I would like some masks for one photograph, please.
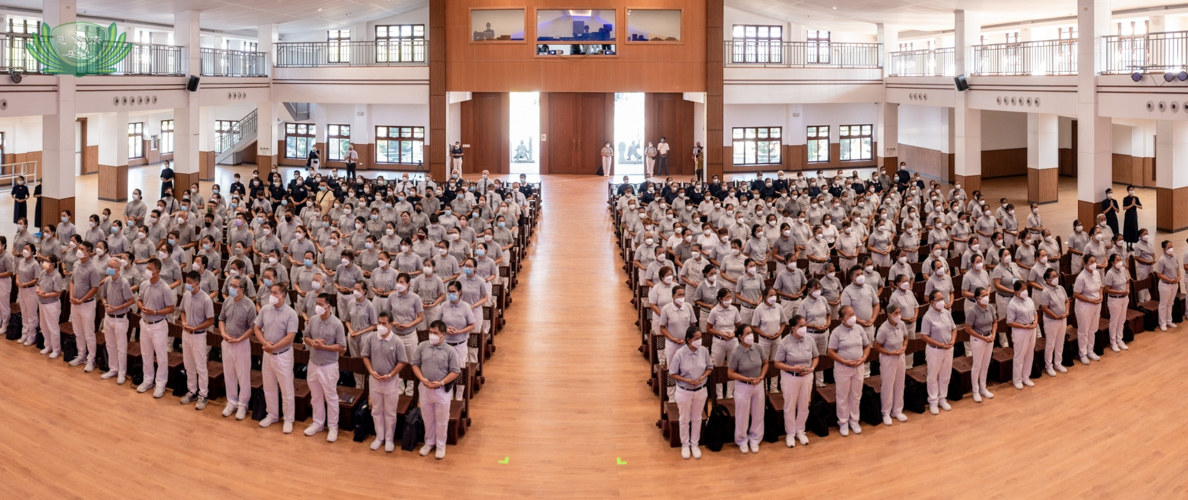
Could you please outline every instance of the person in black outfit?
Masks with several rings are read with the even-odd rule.
[[[244,185],[241,183],[240,174],[234,173],[234,181],[230,187],[230,191],[231,195],[235,195],[244,196],[246,193]]]
[[[164,197],[167,189],[172,189],[174,185],[173,182],[175,175],[173,169],[171,169],[169,161],[164,161],[160,176],[161,184],[160,196]]]
[[[306,164],[305,166],[308,168],[312,168],[316,171],[320,166],[320,151],[316,148],[311,148],[308,154]]]
[[[1105,215],[1107,224],[1113,232],[1115,234],[1120,234],[1119,230],[1117,213],[1119,209],[1117,200],[1113,199],[1112,193],[1112,189],[1106,189],[1106,198],[1101,204],[1101,213]]]
[[[262,180],[258,176],[258,172],[253,170],[253,177],[249,183],[249,195],[252,199],[256,198],[258,193],[264,189],[264,185]]]
[[[37,228],[41,227],[42,217],[42,202],[41,198],[42,194],[42,183],[39,182],[35,187],[33,195],[35,199],[35,210],[33,224],[31,227]]]
[[[907,188],[908,184],[910,183],[911,177],[910,173],[906,170],[906,162],[901,162],[897,174],[897,188],[900,193],[904,192]]]
[[[14,200],[14,223],[18,222],[21,218],[27,217],[27,201],[29,197],[29,190],[25,183],[26,181],[24,175],[17,178],[11,193]]]
[[[1128,195],[1123,199],[1124,221],[1123,234],[1129,248],[1132,250],[1135,243],[1139,242],[1139,230],[1137,210],[1142,208],[1142,203],[1135,194],[1135,187],[1132,185],[1127,187]]]
[[[309,195],[309,190],[305,183],[301,182],[299,175],[291,184],[288,192],[292,204],[299,207],[305,202]]]

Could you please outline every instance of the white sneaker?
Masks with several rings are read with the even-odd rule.
[[[1056,365],[1055,368],[1057,372],[1062,373],[1067,373],[1067,368],[1066,368],[1061,365]]]
[[[108,371],[101,375],[101,379],[106,380],[117,376],[117,372],[115,371]]]
[[[1088,355],[1089,359],[1093,360],[1094,361],[1100,361],[1101,358],[1096,353],[1092,352],[1091,351]]]
[[[31,346],[35,344],[35,337],[32,337],[25,340],[24,343],[25,346]]]
[[[55,359],[61,356],[61,352],[60,351],[58,352],[54,352],[50,353],[49,358],[50,359]]]
[[[384,446],[385,452],[389,453],[393,452],[395,448],[394,443],[393,441],[386,441]]]
[[[850,423],[850,427],[853,433],[856,434],[861,434],[861,430],[860,423],[855,421]]]
[[[691,452],[694,459],[700,459],[701,457],[701,452],[699,446],[692,446],[691,448]]]
[[[434,446],[431,444],[425,444],[419,451],[420,456],[426,456],[433,451]]]
[[[285,421],[282,429],[284,434],[290,434],[293,430],[293,422],[289,421]]]
[[[795,440],[795,436],[792,434],[788,434],[786,437],[786,446],[789,448],[793,448],[796,444]]]
[[[277,421],[273,416],[267,415],[264,419],[259,422],[259,427],[263,428],[267,428],[273,424]]]
[[[1024,386],[1023,383],[1019,382],[1020,381],[1016,381],[1012,383],[1014,387],[1019,390],[1022,390]]]
[[[986,399],[992,399],[994,398],[994,394],[989,391],[985,389],[981,389],[981,396]]]
[[[1024,379],[1023,384],[1024,385],[1028,387],[1034,387],[1035,385],[1033,381],[1029,379]]]
[[[464,395],[464,387],[459,385],[455,391],[455,397],[456,401],[463,401]]]
[[[191,403],[195,399],[195,394],[191,392],[187,392],[180,400],[179,403],[183,405]]]
[[[1178,325],[1174,323],[1168,323],[1167,326],[1169,328],[1178,328]]]
[[[308,426],[304,432],[305,436],[312,436],[324,430],[323,426],[315,423]]]
[[[929,410],[931,414],[936,415],[940,414],[939,413],[938,406],[934,404],[933,404],[929,406]]]
[[[228,417],[235,413],[236,407],[235,403],[228,403],[225,407],[222,413],[222,417]]]
[[[941,400],[939,403],[940,408],[946,411],[951,411],[952,407],[951,406],[947,401],[948,400]]]
[[[803,432],[799,432],[801,433],[797,433],[797,439],[801,445],[806,445],[810,442],[809,441],[806,434]]]
[[[898,421],[902,422],[906,422],[908,419],[906,415],[902,413],[898,413],[900,414],[895,415],[895,417]]]
[[[247,410],[246,406],[238,406],[236,414],[236,420],[244,420],[247,416]]]
[[[377,436],[370,445],[370,449],[374,451],[379,449],[383,444],[383,440]]]
[[[124,374],[120,374],[117,378],[117,383],[118,385],[122,385],[124,384],[126,380],[126,376]]]
[[[446,450],[444,445],[436,448],[435,458],[438,460],[444,459],[446,454]]]
[[[759,446],[758,442],[754,442],[750,443],[750,449],[752,453],[757,454],[759,451]]]
[[[70,366],[78,366],[85,362],[85,357],[81,356],[78,356],[70,361],[68,364]]]
[[[849,433],[849,426],[846,424],[841,424],[839,427],[840,435],[843,437],[848,437]]]
[[[1114,352],[1120,352],[1121,349],[1119,348],[1117,344],[1111,344],[1110,349]]]
[[[40,354],[44,355],[49,354],[52,350],[52,348],[48,346],[45,347],[45,348],[39,351],[41,353]]]
[[[327,441],[332,443],[336,442],[338,433],[337,427],[331,427],[328,432]]]
[[[1167,325],[1165,324],[1161,324],[1159,327],[1161,331],[1166,332],[1167,330]]]
[[[1085,356],[1081,356],[1080,361],[1085,365],[1091,364],[1090,363],[1089,358]]]
[[[743,454],[747,454],[749,453],[749,449],[747,445],[745,444],[741,444],[743,445],[739,445],[740,451]]]
[[[405,388],[404,395],[407,396],[412,397],[413,395],[414,387],[414,383],[410,381],[406,386]]]
[[[140,393],[144,393],[153,388],[154,386],[152,382],[145,382],[143,383],[137,387],[137,392]]]
[[[1121,341],[1118,343],[1118,347],[1122,348],[1120,349],[1123,350],[1128,350],[1129,348],[1127,344],[1123,341]]]
[[[691,452],[690,447],[686,446],[682,446],[681,454],[682,458],[686,460],[690,458],[691,456]]]
[[[1053,367],[1048,367],[1045,372],[1048,376],[1053,377],[1057,376],[1056,375],[1056,371]]]
[[[195,410],[198,411],[204,410],[208,403],[208,398],[201,396],[199,396],[195,405]]]
[[[166,390],[166,387],[162,386],[158,387],[157,387],[153,394],[153,397],[158,399],[162,398],[165,394]]]
[[[93,362],[88,362],[85,367],[84,370],[85,373],[89,373],[95,370],[95,366]]]
[[[972,394],[972,398],[975,403],[980,403],[982,402],[982,398],[979,392],[975,391]]]
[[[883,421],[884,425],[889,426],[893,425],[892,424],[892,417],[889,415],[884,415],[883,417]]]

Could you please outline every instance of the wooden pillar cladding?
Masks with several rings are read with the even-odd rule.
[[[724,72],[723,49],[724,31],[724,0],[706,0],[706,97],[705,108],[706,116],[705,125],[706,129],[705,162],[707,178],[723,174],[723,154],[724,132],[723,116]]]
[[[447,176],[446,155],[447,142],[446,135],[447,102],[446,89],[446,0],[429,0],[430,25],[429,30],[430,43],[429,58],[430,79],[429,84],[430,101],[429,154],[429,171],[432,178],[443,181]]]
[[[551,173],[550,169],[549,150],[551,137],[550,132],[549,105],[550,97],[549,93],[541,92],[539,100],[540,123],[539,130],[539,151],[538,155],[539,167],[539,173],[543,175]]]

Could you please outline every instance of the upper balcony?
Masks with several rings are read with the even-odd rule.
[[[224,50],[209,48],[200,48],[200,68],[202,76],[245,77],[265,77],[269,75],[268,69],[269,65],[266,52],[257,52],[230,50]]]
[[[901,77],[940,76],[954,76],[954,49],[950,47],[941,49],[904,51],[890,53],[890,62],[889,75]]]
[[[968,73],[972,76],[1030,76],[1077,75],[1077,40],[1046,40],[1025,42],[978,45],[970,47],[970,59],[973,63],[973,68]]]
[[[132,76],[183,76],[189,74],[185,47],[168,45],[128,43],[131,48],[128,54],[107,73],[91,72],[97,74]],[[200,76],[262,77],[268,75],[268,64],[266,54],[262,52],[231,51],[201,48]],[[29,54],[27,48],[33,35],[26,34],[7,33],[0,36],[0,71],[24,73],[44,73],[42,65]]]
[[[300,42],[285,42],[276,44],[277,56],[276,66],[292,68],[307,67],[374,66],[428,66],[428,40],[412,39],[404,39],[397,41]]]
[[[1165,73],[1178,73],[1188,68],[1188,31],[1150,33],[1145,35],[1123,36],[1114,35],[1102,37],[1103,65],[1102,74]]]
[[[809,42],[751,40],[728,40],[724,42],[724,60],[726,65],[785,67],[807,68],[811,67],[826,68],[882,68],[881,44],[877,43]]]

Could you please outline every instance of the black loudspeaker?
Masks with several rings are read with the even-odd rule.
[[[194,92],[198,90],[199,81],[199,77],[195,76],[190,76],[187,86],[188,91]]]
[[[968,84],[964,75],[959,75],[954,78],[955,85],[958,91],[964,91],[969,88]]]

